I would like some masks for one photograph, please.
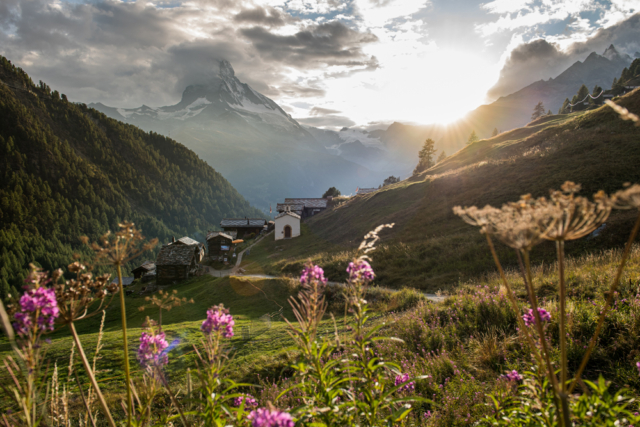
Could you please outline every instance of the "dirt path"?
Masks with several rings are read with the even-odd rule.
[[[270,235],[272,232],[260,237],[250,246],[246,248],[238,254],[236,263],[233,268],[225,270],[216,270],[210,267],[206,266],[208,274],[214,277],[224,277],[234,275],[241,277],[267,279],[275,279],[279,278],[276,276],[260,274],[249,274],[245,275],[238,271],[240,267],[244,253],[264,238]],[[436,294],[423,293],[428,300],[435,302],[442,302],[446,297],[436,295]],[[343,287],[345,283],[333,282],[327,282],[327,284]],[[389,288],[381,288],[388,290],[394,290]]]

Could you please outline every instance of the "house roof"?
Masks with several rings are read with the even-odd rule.
[[[266,220],[262,219],[254,218],[248,218],[240,219],[226,218],[221,220],[220,226],[223,227],[248,228],[262,227],[266,224]]]
[[[306,208],[326,208],[328,200],[323,198],[285,198],[285,204],[293,204],[298,205],[302,204]]]
[[[359,188],[356,194],[365,194],[373,192],[377,190],[376,188]]]
[[[299,219],[301,218],[299,215],[293,212],[289,211],[284,211],[275,217],[275,219],[278,219],[288,215],[289,216]]]
[[[143,262],[143,264],[136,268],[131,271],[133,272],[140,270],[149,271],[156,269],[155,264],[153,261],[152,261],[146,260],[148,261]]]
[[[278,212],[282,212],[288,209],[291,211],[302,211],[304,207],[304,203],[277,203],[277,205],[276,209]]]
[[[203,244],[191,238],[187,237],[183,237],[179,239],[174,243],[178,243],[178,242],[185,245],[203,245]]]
[[[213,231],[208,233],[206,239],[209,240],[216,237],[221,236],[228,239],[233,240],[233,237],[223,232],[215,231]]]
[[[190,265],[195,255],[195,251],[199,249],[198,245],[167,245],[162,247],[162,248],[158,254],[156,261],[156,265],[160,266],[169,265]]]

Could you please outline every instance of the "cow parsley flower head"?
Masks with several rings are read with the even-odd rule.
[[[317,265],[307,265],[303,270],[301,274],[300,281],[301,284],[308,284],[314,280],[326,285],[327,280],[324,276],[324,272],[322,268]]]
[[[20,309],[14,315],[15,321],[13,325],[16,331],[20,335],[24,335],[36,324],[39,331],[43,332],[54,329],[54,323],[59,314],[59,310],[54,289],[49,288],[39,287],[27,290],[22,296],[19,301]]]
[[[523,315],[523,319],[526,326],[536,325],[535,324],[535,316],[532,308],[527,313]],[[546,322],[551,320],[551,316],[549,312],[542,308],[538,308],[538,312],[540,316],[542,322]]]
[[[410,377],[408,373],[396,375],[394,385],[397,386],[408,381]],[[401,387],[398,391],[413,391],[415,388],[415,383],[413,382],[408,382],[408,383]]]
[[[248,419],[252,422],[252,427],[294,427],[294,422],[290,414],[266,408],[260,408],[249,413]]]
[[[258,406],[258,402],[257,401],[253,396],[249,395],[244,395],[246,396],[240,396],[235,398],[233,402],[234,406],[236,407],[240,407],[244,400],[245,407],[254,407]]]
[[[359,259],[354,262],[349,263],[349,265],[346,270],[349,275],[349,281],[360,281],[369,282],[373,280],[375,276],[373,269],[367,261],[363,259]]]
[[[164,351],[169,345],[166,340],[163,332],[156,334],[143,332],[140,338],[140,344],[137,355],[137,359],[143,367],[153,366],[158,367],[165,366],[168,362],[168,356]]]
[[[230,338],[234,336],[233,329],[235,322],[227,309],[226,310],[222,304],[219,306],[214,306],[207,311],[207,317],[203,322],[201,326],[201,330],[205,335],[209,335],[214,331],[223,331],[222,336],[226,338]]]
[[[503,376],[506,378],[510,381],[517,382],[522,380],[524,378],[515,370],[511,370],[513,371],[509,372],[505,375]]]

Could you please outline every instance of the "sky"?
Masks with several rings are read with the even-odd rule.
[[[346,127],[379,128],[394,121],[425,124],[451,122],[478,106],[513,92],[537,80],[554,77],[577,60],[584,60],[592,50],[601,54],[612,42],[620,51],[634,56],[640,49],[640,0],[496,0],[487,2],[468,0],[157,0],[118,1],[112,0],[0,0],[0,53],[29,73],[36,82],[41,79],[76,102],[101,102],[110,106],[130,108],[144,104],[154,107],[177,104],[186,85],[204,82],[217,68],[218,60],[226,59],[233,65],[237,78],[274,100],[302,124],[333,129]]]

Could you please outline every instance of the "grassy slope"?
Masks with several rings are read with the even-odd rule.
[[[294,289],[284,280],[249,280],[232,277],[218,278],[204,276],[188,280],[174,287],[179,291],[179,296],[194,300],[194,304],[188,304],[163,312],[163,326],[169,341],[178,340],[176,348],[170,353],[171,362],[169,370],[183,376],[187,367],[194,367],[195,359],[192,346],[201,340],[200,325],[206,317],[206,310],[212,306],[221,303],[228,307],[236,320],[235,337],[231,340],[237,354],[236,363],[238,367],[236,374],[240,376],[250,370],[260,371],[262,366],[272,364],[281,357],[286,357],[286,352],[291,342],[285,329],[286,324],[280,316],[273,317],[270,330],[259,318],[265,314],[277,311],[283,306],[283,314],[289,319],[293,318],[289,305],[285,302]],[[106,311],[102,357],[97,366],[99,370],[105,370],[98,376],[107,389],[117,389],[122,376],[120,309],[119,301],[116,297]],[[139,307],[148,304],[142,296],[131,296],[126,299],[131,358],[135,357],[142,324],[147,315],[156,320],[159,312],[155,307],[140,311]],[[65,376],[72,339],[64,327],[50,335],[52,343],[48,350],[48,359],[65,370],[61,374]],[[77,322],[77,327],[87,354],[93,353],[97,341],[101,315]],[[251,328],[252,335],[263,333],[248,341],[243,339],[241,330],[245,327]],[[10,350],[6,342],[0,346],[0,354]],[[138,367],[132,359],[132,366]]]
[[[583,184],[583,194],[590,195],[602,188],[609,193],[621,188],[624,182],[640,182],[640,145],[640,130],[628,122],[623,121],[607,106],[594,111],[542,118],[524,127],[469,145],[424,173],[374,193],[356,197],[346,204],[321,214],[308,221],[300,238],[280,242],[262,241],[244,261],[254,272],[262,269],[273,274],[281,272],[295,274],[307,257],[323,265],[332,279],[343,279],[346,264],[365,233],[383,223],[396,223],[394,230],[384,230],[381,248],[374,254],[373,263],[380,284],[398,287],[408,285],[427,290],[450,289],[460,281],[493,270],[493,263],[484,246],[485,240],[474,228],[463,223],[451,210],[456,205],[500,205],[527,193],[537,196],[547,195],[550,188],[558,188],[566,179]],[[566,245],[568,252],[575,255],[596,249],[619,246],[627,236],[632,213],[616,211],[609,220],[605,229],[598,237]],[[640,90],[619,99],[619,103],[633,112],[640,112]],[[538,261],[553,261],[555,248],[548,244],[539,246],[533,256]],[[504,248],[500,248],[507,265],[515,265],[515,257]]]

